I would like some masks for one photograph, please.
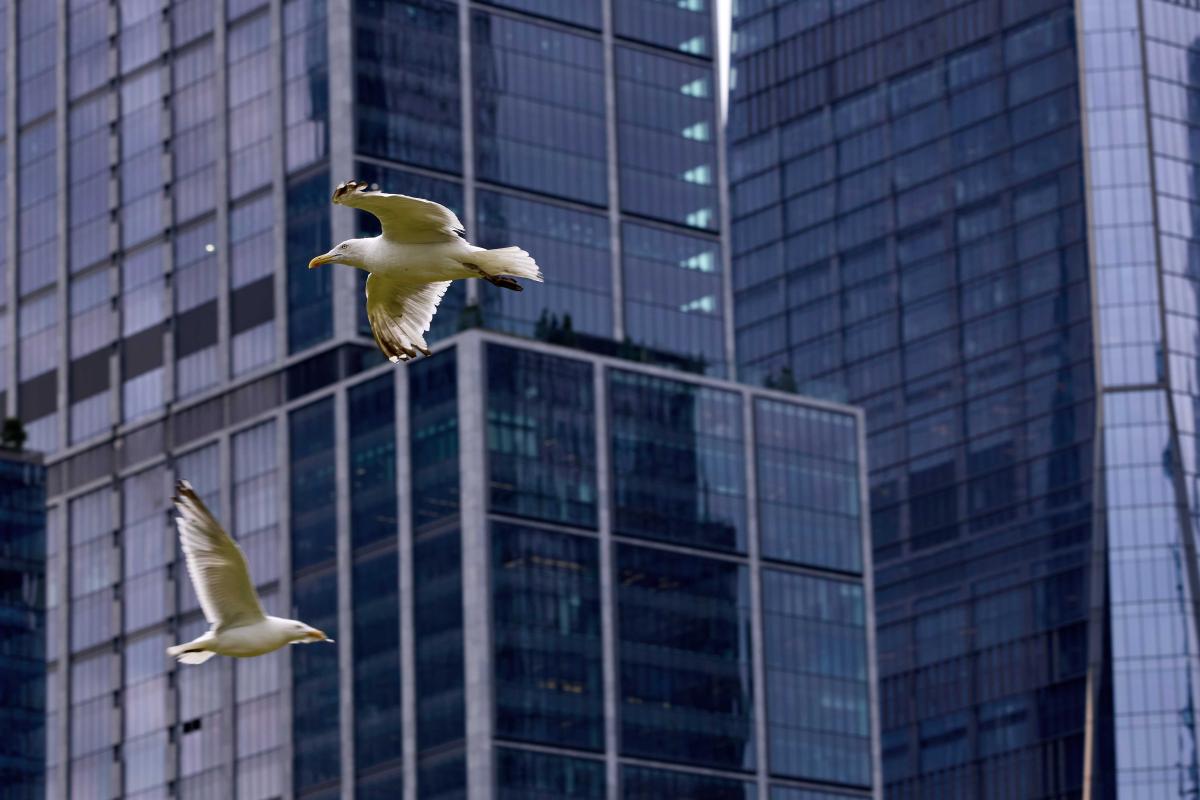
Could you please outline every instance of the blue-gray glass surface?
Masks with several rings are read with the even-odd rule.
[[[555,19],[583,27],[600,30],[602,22],[602,0],[575,0],[565,3],[560,0],[497,0],[490,5],[515,9],[539,16]]]
[[[354,39],[356,126],[356,150],[361,154],[452,172],[461,172],[461,118],[457,5],[439,0],[407,0],[398,3],[381,0],[354,0],[355,35]]]
[[[45,796],[46,744],[46,678],[47,634],[45,610],[47,525],[45,505],[45,472],[41,466],[0,458],[0,523],[5,531],[4,542],[0,546],[0,574],[4,574],[4,588],[0,595],[0,635],[5,643],[0,655],[0,722],[8,732],[3,747],[4,767],[0,770],[7,795],[16,800],[38,800]]]
[[[548,282],[530,287],[530,291],[517,294],[480,285],[480,297],[484,321],[488,327],[564,344],[574,344],[578,335],[608,338],[612,337],[612,281],[610,251],[610,225],[603,215],[480,189],[477,195],[478,244],[489,249],[517,244],[528,251],[542,266]]]
[[[745,467],[741,395],[635,372],[608,370],[614,532],[700,547],[741,552],[746,550]]]
[[[384,192],[408,195],[431,200],[447,207],[462,219],[465,215],[462,188],[460,184],[408,171],[390,168],[370,162],[360,162],[355,167],[356,179],[369,184],[378,184]],[[425,341],[432,343],[458,332],[465,303],[465,282],[453,281],[444,295],[431,322]],[[382,232],[378,218],[366,212],[359,211],[355,213],[356,235],[362,237],[377,236]],[[371,337],[371,329],[366,316],[366,304],[357,304],[359,333]],[[360,274],[360,286],[365,293],[366,272]]]
[[[855,419],[847,414],[820,410],[774,400],[758,399],[755,404],[755,426],[761,547],[763,557],[849,571],[862,570],[861,502],[859,495],[858,442]]]
[[[737,563],[618,543],[616,559],[621,707],[621,754],[708,766],[750,770],[755,766],[750,643],[750,598],[747,568]]]
[[[605,769],[603,761],[509,748],[497,747],[495,751],[496,771],[496,797],[500,800],[602,800],[605,796]]]
[[[286,166],[289,173],[302,169],[318,161],[328,153],[329,80],[328,73],[328,4],[320,0],[288,0],[283,4],[284,54],[284,111]]]
[[[225,58],[227,85],[229,165],[228,174],[228,191],[231,198],[242,197],[269,184],[272,179],[272,117],[275,112],[271,82],[272,67],[271,16],[266,8],[262,8],[229,24],[227,28]]]
[[[324,563],[332,563],[336,553],[335,474],[334,405],[332,397],[291,412],[289,416],[291,548],[292,572]]]
[[[683,357],[685,369],[719,377],[725,376],[727,368],[725,345],[723,283],[720,271],[720,241],[644,225],[626,222],[621,225],[622,277],[624,288],[626,338],[634,345],[646,348],[647,360],[679,365],[679,360],[663,357],[666,353]]]
[[[461,542],[457,528],[416,539],[413,552],[414,596],[414,639],[417,703],[417,750],[424,752],[464,738],[464,688]]]
[[[864,407],[871,489],[886,796],[974,796],[980,785],[974,776],[1006,775],[996,792],[1015,797],[1074,797],[1082,790],[1082,755],[1055,771],[1041,768],[1048,749],[1084,752],[1087,628],[1073,613],[1034,614],[1035,596],[1055,597],[1052,608],[1071,608],[1092,547],[1093,349],[1085,228],[1076,22],[1073,2],[1007,3],[991,0],[953,9],[922,8],[919,20],[904,4],[865,0],[852,9],[832,1],[782,5],[742,4],[736,11],[729,125],[732,234],[739,379],[846,401]],[[1125,137],[1126,88],[1143,85],[1142,77],[1105,73],[1089,81],[1088,98],[1118,99],[1104,147],[1137,140]],[[1132,182],[1150,163],[1141,153],[1119,153],[1121,194],[1103,208],[1151,207],[1133,200]],[[1118,252],[1153,251],[1154,238],[1138,241],[1105,224],[1102,236]],[[844,32],[864,48],[846,56],[810,44]],[[1097,44],[1086,52],[1138,52],[1137,35],[1125,31],[1120,48]],[[1029,698],[1039,712],[998,711],[1011,698]],[[1110,24],[1128,4],[1110,4],[1092,20]],[[762,550],[805,540],[772,541],[764,526]],[[895,55],[876,63],[865,56],[881,46]],[[789,517],[804,509],[779,507]]]
[[[338,780],[340,772],[339,697],[337,662],[339,645],[301,645],[290,647],[292,679],[292,722],[294,747],[293,778],[297,795],[307,789]],[[293,618],[300,618],[337,640],[337,574],[331,568],[315,574],[308,574],[293,581]]]
[[[843,793],[814,789],[775,785],[770,788],[769,800],[848,800],[851,796]]]
[[[1200,157],[1200,147],[1189,131],[1200,122],[1197,10],[1184,4],[1154,4],[1144,9],[1100,9],[1092,0],[1081,3],[1081,13],[1097,15],[1081,60],[1088,88],[1101,83],[1111,89],[1087,108],[1089,131],[1110,119],[1146,118],[1152,126],[1124,136],[1130,125],[1109,124],[1116,136],[1088,140],[1092,225],[1104,225],[1110,236],[1096,241],[1093,253],[1100,352],[1097,376],[1104,386],[1102,448],[1105,478],[1112,670],[1125,679],[1114,684],[1112,710],[1115,735],[1112,754],[1118,792],[1190,793],[1198,790],[1194,693],[1190,683],[1198,662],[1190,633],[1196,625],[1194,572],[1186,555],[1195,536],[1195,519],[1197,343],[1200,331],[1195,280],[1200,236],[1191,211],[1200,197],[1200,185],[1189,163]],[[1092,39],[1126,39],[1144,36],[1140,57],[1090,47]]]
[[[867,663],[864,593],[861,584],[769,569],[762,570],[763,633],[766,680],[769,767],[771,774],[851,785],[871,785],[870,702]]]
[[[361,771],[392,762],[398,763],[401,756],[401,710],[400,641],[398,555],[394,547],[356,559],[352,570],[354,675],[355,769]]]
[[[605,108],[602,46],[598,36],[587,36],[503,16],[477,12],[472,15],[472,60],[476,164],[479,179],[600,205],[607,203]]]
[[[467,796],[466,765],[465,753],[460,749],[447,753],[443,752],[418,760],[418,788],[417,792],[419,800],[465,800]]]
[[[640,49],[617,47],[615,51],[619,170],[622,209],[631,213],[712,231],[718,227],[715,78],[713,64],[649,53]]]
[[[350,472],[350,526],[352,547],[357,548],[381,540],[397,540],[398,528],[395,453],[395,396],[393,375],[389,373],[348,390],[348,416]]]
[[[622,800],[661,800],[665,798],[676,798],[690,800],[757,800],[757,790],[754,783],[713,775],[680,772],[637,766],[623,766],[621,772]]]
[[[712,51],[713,22],[709,0],[613,0],[614,31],[620,37],[632,39],[695,55],[710,55]],[[806,2],[796,5],[810,5]]]
[[[355,800],[392,800],[403,787],[404,776],[399,766],[394,766],[381,773],[372,773],[368,776],[361,776],[357,779],[355,789]]]
[[[604,735],[597,541],[593,538],[493,522],[491,526],[492,572],[491,584],[493,625],[495,732],[500,738],[584,749],[602,749]]]
[[[289,184],[287,191],[286,273],[288,309],[288,351],[294,353],[324,341],[332,335],[333,318],[332,307],[332,271],[328,269],[303,269],[308,260],[327,249],[330,237],[329,173],[321,172]]]
[[[457,520],[459,505],[459,437],[457,407],[457,367],[455,350],[449,350],[411,364],[408,368],[408,415],[412,484],[411,499],[413,528],[418,531],[444,521]]]
[[[486,353],[489,498],[490,511],[587,527],[596,526],[596,461],[592,364],[488,343]]]

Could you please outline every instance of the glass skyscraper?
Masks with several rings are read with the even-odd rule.
[[[1197,327],[1200,87],[1200,4],[1186,0],[886,0],[739,1],[734,24],[734,76],[729,125],[732,230],[739,378],[862,405],[866,409],[875,564],[885,794],[890,798],[1184,798],[1200,793],[1196,690],[1200,685],[1196,482]]]
[[[45,620],[45,472],[39,456],[0,449],[0,643],[0,724],[5,733],[0,739],[0,782],[6,796],[16,800],[40,800],[44,797],[46,693],[45,666],[46,625]]]
[[[2,406],[26,422],[32,445],[48,453],[48,798],[416,798],[683,797],[802,800],[871,796],[878,791],[870,580],[857,411],[721,382],[733,372],[723,143],[715,94],[713,12],[706,1],[625,0],[450,2],[441,0],[0,0],[0,187]],[[522,245],[537,257],[548,279],[520,294],[460,283],[444,299],[432,333],[438,354],[401,370],[382,363],[364,319],[361,272],[304,267],[333,242],[374,230],[375,220],[329,204],[332,186],[353,177],[450,205],[481,246]],[[243,547],[267,612],[300,618],[331,633],[338,647],[287,649],[256,659],[178,668],[162,651],[206,627],[176,547],[168,501],[175,478],[188,478]]]

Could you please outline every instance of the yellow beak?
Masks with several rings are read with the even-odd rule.
[[[328,638],[324,632],[319,630],[315,630],[307,635],[313,641],[322,641],[333,642],[334,640]]]
[[[328,253],[313,258],[309,263],[308,268],[313,269],[324,264],[333,263],[336,258],[336,254]]]

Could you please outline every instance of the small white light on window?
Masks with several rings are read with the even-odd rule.
[[[205,251],[210,253],[215,251],[215,244],[209,243],[204,246]]]

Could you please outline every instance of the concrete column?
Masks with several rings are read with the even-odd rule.
[[[280,563],[279,582],[280,607],[284,616],[290,616],[293,605],[291,560],[290,439],[287,413],[280,413],[277,418],[276,441],[277,458],[278,546]],[[293,782],[294,741],[293,736],[293,684],[292,661],[290,656],[283,659],[280,691],[282,695],[280,724],[284,731],[282,749],[282,791],[284,797],[294,797]]]
[[[353,20],[352,0],[329,0],[327,23],[329,88],[328,136],[331,189],[339,183],[354,179],[354,105],[352,88],[354,84],[352,37]],[[352,269],[336,268],[331,270],[334,338],[340,340],[350,339],[356,336],[358,303],[364,302],[359,286],[360,272]],[[331,244],[354,237],[354,211],[344,206],[332,206],[330,220]],[[340,87],[334,92],[331,87]]]
[[[470,333],[460,338],[456,349],[459,416],[464,660],[466,757],[469,800],[491,800],[494,794],[492,739],[493,735],[493,670],[490,628],[490,578],[488,540],[486,523],[487,468],[483,342],[478,334]]]
[[[612,295],[613,337],[620,342],[625,337],[622,256],[620,228],[620,201],[617,135],[617,107],[612,0],[602,0],[602,38],[604,53],[604,81],[606,124],[606,151],[608,202],[608,215],[610,227],[610,261],[612,276]]]
[[[216,130],[215,134],[216,162],[215,192],[216,204],[217,306],[217,365],[216,376],[218,385],[227,381],[231,373],[230,276],[229,195],[228,79],[227,60],[227,27],[223,4],[217,4],[213,37],[215,72],[215,88]]]
[[[458,0],[459,48],[459,73],[462,144],[463,223],[468,233],[468,238],[475,238],[477,221],[475,195],[474,116],[471,35],[471,9],[469,0]],[[472,305],[480,302],[478,280],[466,281],[466,305]]]
[[[594,389],[596,422],[597,488],[599,535],[599,566],[602,650],[603,656],[602,672],[603,686],[606,795],[607,800],[619,800],[619,667],[617,657],[617,636],[616,582],[612,534],[612,501],[608,414],[607,369],[603,364],[596,364],[594,371]]]
[[[4,157],[7,166],[4,183],[0,187],[6,199],[7,216],[4,222],[6,227],[4,260],[6,265],[3,288],[8,310],[4,331],[9,349],[9,357],[1,368],[5,370],[7,392],[4,408],[0,409],[6,416],[15,415],[17,408],[17,389],[18,385],[17,354],[19,343],[17,320],[17,282],[18,222],[17,173],[19,166],[17,142],[18,118],[18,79],[18,14],[17,3],[10,1],[7,5],[7,30],[0,32],[6,40],[3,80],[6,88],[4,115],[6,122]]]
[[[58,218],[56,224],[58,240],[56,244],[57,298],[60,324],[57,387],[57,437],[59,450],[65,450],[69,441],[69,399],[68,391],[70,352],[69,325],[70,314],[68,284],[69,232],[68,177],[69,150],[68,123],[69,108],[67,63],[69,46],[68,36],[69,8],[67,0],[56,0],[57,12],[56,46],[60,49],[56,67],[55,91],[57,99],[55,124],[56,148],[56,202]],[[19,120],[9,119],[10,132],[16,129]],[[10,207],[10,214],[18,214],[17,205]],[[18,169],[20,165],[10,162],[10,170]],[[18,339],[12,339],[13,346],[18,347]]]
[[[415,639],[415,604],[413,562],[414,542],[412,518],[412,468],[410,442],[408,368],[395,369],[395,396],[396,472],[398,507],[398,552],[401,706],[402,732],[403,800],[416,800],[417,750],[417,717]]]
[[[872,797],[876,800],[883,800],[883,790],[879,673],[877,655],[875,618],[873,556],[873,542],[871,526],[865,414],[861,409],[855,409],[855,418],[860,508],[860,529],[862,538],[864,606],[867,654],[872,772]]]
[[[284,32],[281,0],[271,0],[269,13],[271,53],[270,63],[272,152],[272,197],[274,222],[272,233],[276,266],[273,287],[276,362],[284,360],[288,354],[288,317],[287,286],[291,265],[287,261],[287,248],[286,135],[284,76]]]
[[[764,630],[757,488],[757,464],[755,456],[754,417],[754,397],[748,390],[741,393],[743,449],[746,467],[747,549],[749,564],[751,603],[751,645],[753,692],[753,708],[758,792],[760,800],[765,800],[769,797],[767,756],[768,748]]]
[[[352,587],[352,557],[350,533],[350,504],[348,406],[346,388],[340,385],[334,396],[336,515],[336,540],[338,617],[337,646],[338,652],[341,764],[341,800],[354,800],[354,686]]]

